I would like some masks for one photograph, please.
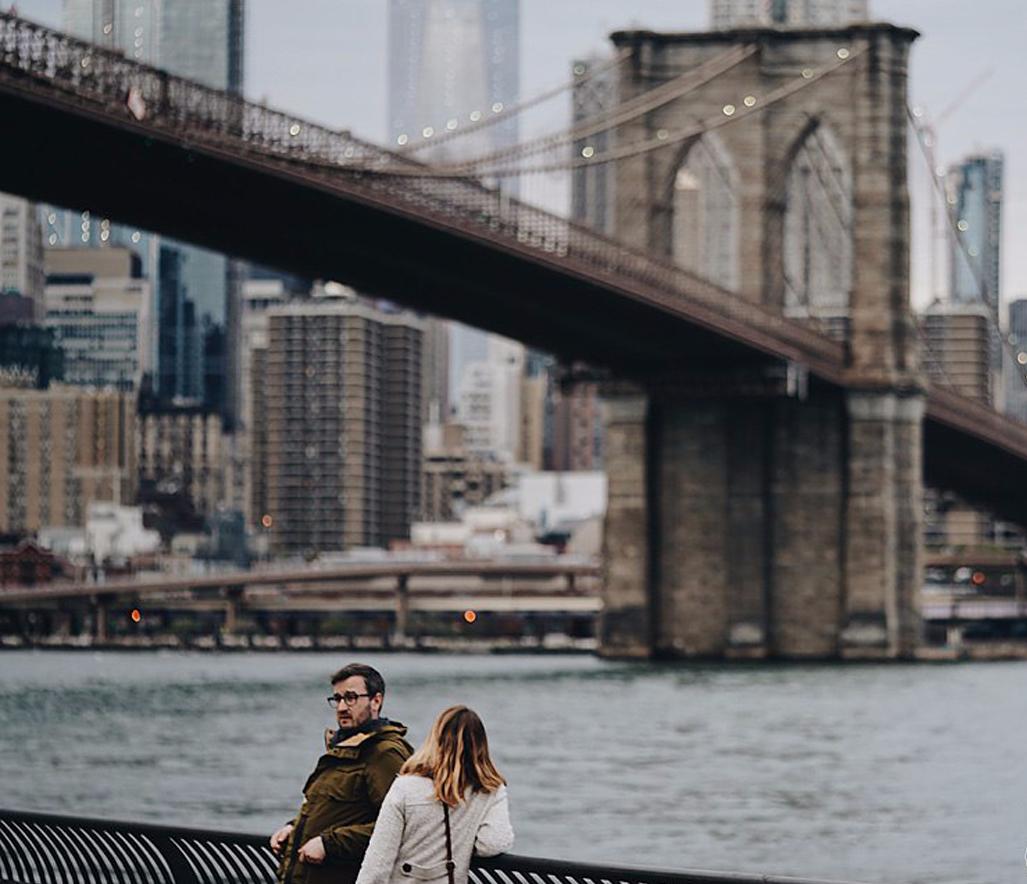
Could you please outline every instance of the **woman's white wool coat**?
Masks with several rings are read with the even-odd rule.
[[[396,778],[382,804],[356,884],[415,884],[422,881],[447,882],[444,807],[434,798],[434,783],[428,778],[415,775],[404,775]],[[469,791],[459,806],[450,809],[452,850],[456,884],[467,882],[472,852],[485,857],[508,851],[513,845],[514,837],[510,822],[506,786],[502,786],[494,793]]]

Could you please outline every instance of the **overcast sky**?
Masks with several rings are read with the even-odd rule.
[[[987,72],[991,75],[944,121],[939,132],[939,159],[948,164],[970,151],[1000,147],[1006,155],[1002,293],[1005,300],[1027,296],[1027,100],[1027,0],[870,0],[873,17],[915,27],[923,36],[913,47],[911,98],[930,114],[938,115],[971,83]],[[386,0],[246,0],[246,92],[251,98],[264,99],[271,105],[380,142],[386,137]],[[628,25],[670,30],[702,29],[707,21],[707,0],[521,0],[521,96],[526,97],[567,79],[570,59],[607,47],[606,34]],[[913,166],[915,301],[927,301],[927,251],[924,234],[926,171]],[[18,0],[18,10],[28,18],[59,25],[61,0]],[[530,131],[561,123],[568,114],[567,102],[555,102],[524,126]]]

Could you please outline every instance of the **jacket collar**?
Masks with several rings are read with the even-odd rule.
[[[332,744],[337,731],[330,728],[326,729],[324,733],[325,746],[327,754],[343,757],[355,756],[363,744],[387,736],[396,736],[402,738],[407,733],[407,728],[397,722],[385,720],[381,725],[367,730],[359,730],[340,742]]]

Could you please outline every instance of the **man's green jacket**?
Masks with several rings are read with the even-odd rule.
[[[391,722],[373,730],[357,733],[333,746],[334,731],[328,730],[325,735],[326,753],[322,755],[304,787],[304,801],[283,852],[278,874],[279,884],[342,884],[354,880],[369,841],[383,800],[404,761],[412,754],[412,748],[404,738],[408,730],[399,723]],[[307,841],[318,836],[322,837],[326,853],[325,863],[318,865],[300,862],[296,854]]]

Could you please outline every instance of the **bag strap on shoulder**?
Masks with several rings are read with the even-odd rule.
[[[451,837],[451,830],[449,806],[443,801],[445,826],[446,848],[446,866],[449,884],[455,884],[455,864],[453,860]]]

